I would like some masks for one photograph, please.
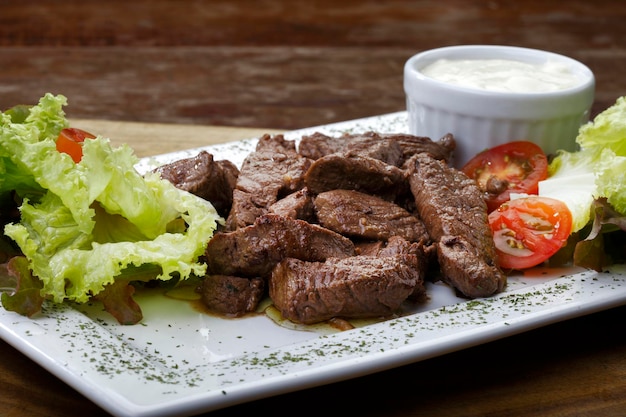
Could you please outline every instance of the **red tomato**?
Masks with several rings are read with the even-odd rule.
[[[76,164],[82,160],[82,143],[87,139],[95,139],[94,135],[81,129],[75,128],[64,128],[60,133],[56,142],[56,147],[59,152],[66,153],[70,155]]]
[[[496,210],[489,214],[489,222],[493,232],[496,249],[500,266],[505,269],[523,269],[535,266],[545,261],[562,248],[571,233],[572,225],[572,216],[566,205],[559,200],[545,197],[532,196],[512,200],[505,203]]]
[[[476,181],[481,190],[485,192],[488,211],[493,211],[510,198],[511,193],[517,193],[538,194],[538,182],[546,178],[548,164],[546,155],[538,145],[527,141],[516,141],[497,146],[479,153],[466,164],[462,169],[465,174]]]

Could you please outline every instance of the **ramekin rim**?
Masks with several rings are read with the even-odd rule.
[[[444,90],[461,92],[467,94],[484,97],[489,97],[514,100],[518,99],[522,100],[543,99],[547,96],[555,98],[579,93],[595,87],[595,77],[593,71],[585,64],[571,57],[554,52],[539,49],[506,45],[492,45],[469,44],[446,46],[422,51],[408,58],[404,66],[405,77],[410,74],[416,77],[419,81],[433,85]],[[474,50],[483,50],[493,52],[499,51],[522,52],[526,54],[533,54],[539,57],[551,57],[567,63],[571,66],[576,68],[577,72],[583,74],[580,83],[564,89],[544,92],[509,92],[486,90],[448,83],[444,82],[425,75],[417,68],[415,63],[431,55],[438,56],[428,63],[433,62],[437,59],[442,58],[451,51],[455,52],[459,51],[470,52]]]

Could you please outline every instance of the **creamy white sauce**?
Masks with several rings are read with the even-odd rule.
[[[535,64],[512,60],[495,59],[475,60],[453,60],[441,59],[423,68],[420,72],[425,75],[434,79],[448,83],[483,90],[504,92],[527,93],[534,93],[564,90],[579,85],[583,81],[572,72],[568,66],[563,63],[549,61],[543,64]]]

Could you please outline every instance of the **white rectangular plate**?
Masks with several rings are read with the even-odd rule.
[[[426,359],[491,341],[559,321],[626,304],[626,266],[620,265],[601,273],[574,268],[556,269],[535,269],[510,277],[507,291],[491,298],[470,301],[459,298],[444,284],[428,284],[430,299],[409,315],[340,332],[306,331],[280,325],[263,314],[239,319],[221,319],[201,312],[191,303],[166,297],[159,291],[139,292],[136,298],[144,313],[143,323],[133,326],[120,326],[97,305],[72,306],[46,304],[43,313],[32,320],[0,308],[0,337],[110,413],[119,416],[162,416],[195,414],[265,397],[355,377]],[[285,135],[290,140],[315,131],[336,135],[346,132],[407,132],[406,112],[386,115],[290,132]],[[216,159],[228,159],[239,164],[256,143],[255,138],[245,141],[203,148],[214,154]],[[200,148],[141,160],[137,170],[145,171],[158,164],[196,155]]]

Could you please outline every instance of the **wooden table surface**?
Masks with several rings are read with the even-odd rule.
[[[429,48],[459,44],[504,44],[547,49],[581,60],[595,72],[597,85],[594,115],[626,93],[626,2],[610,0],[377,1],[308,1],[249,0],[183,1],[169,0],[100,1],[0,0],[0,109],[20,103],[33,103],[46,92],[61,93],[69,98],[68,116],[100,133],[130,144],[142,155],[219,141],[250,137],[268,131],[291,129],[403,110],[402,66],[411,55]],[[378,374],[243,404],[214,412],[213,416],[249,415],[306,416],[346,413],[362,416],[619,416],[626,414],[626,307],[619,307]],[[6,343],[0,342],[0,416],[32,416],[105,415],[100,409]],[[147,137],[145,127],[163,123],[162,135]]]

